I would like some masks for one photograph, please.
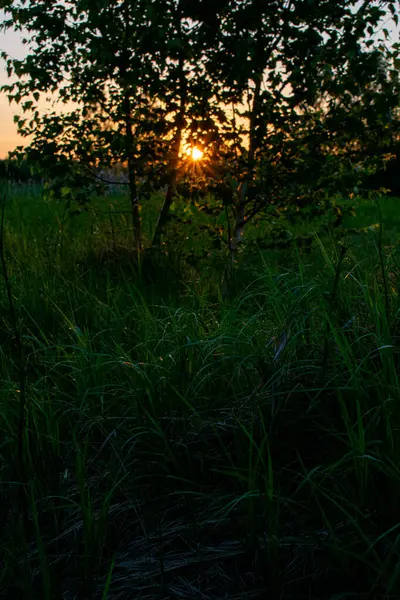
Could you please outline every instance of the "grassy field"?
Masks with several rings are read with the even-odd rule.
[[[127,210],[125,198],[109,198],[94,205],[98,212],[69,217],[61,204],[43,204],[38,188],[10,190],[5,216],[4,248],[17,329],[3,280],[0,293],[0,425],[0,598],[37,600],[176,599],[384,599],[400,597],[400,522],[399,251],[400,199],[381,199],[382,220],[376,203],[360,201],[356,217],[346,219],[341,236],[314,237],[311,249],[251,250],[241,252],[230,294],[220,294],[223,260],[216,250],[197,264],[181,260],[181,246],[167,247],[164,255],[146,259],[139,269],[132,260],[128,241],[129,214],[109,212]],[[144,213],[144,232],[150,236],[156,201]],[[179,238],[179,244],[194,244],[193,228]]]

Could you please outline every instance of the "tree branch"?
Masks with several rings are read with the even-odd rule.
[[[117,185],[128,186],[129,184],[128,182],[124,182],[112,181],[104,178],[100,176],[91,170],[89,166],[84,165],[84,167],[93,177],[102,182],[105,183],[112,185]]]
[[[242,222],[239,223],[239,226],[242,226],[246,224],[260,212],[262,208],[263,208],[268,204],[272,207],[275,213],[280,216],[280,214],[272,203],[265,197],[264,197],[261,202],[260,202],[255,206],[251,212],[246,215]],[[278,187],[272,191],[272,195],[274,193],[276,189],[280,189]]]

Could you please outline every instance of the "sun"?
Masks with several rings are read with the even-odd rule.
[[[199,147],[194,146],[190,146],[187,150],[186,152],[189,157],[194,161],[198,161],[202,159],[204,155],[203,151],[198,148]]]

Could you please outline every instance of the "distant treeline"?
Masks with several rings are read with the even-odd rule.
[[[397,144],[395,149],[393,150],[394,158],[387,163],[385,168],[378,171],[373,175],[369,177],[365,183],[367,188],[376,189],[386,188],[390,190],[390,195],[395,196],[400,196],[400,144]],[[0,180],[6,180],[13,183],[41,183],[43,180],[42,175],[35,170],[27,161],[19,161],[15,159],[0,159]],[[126,178],[123,173],[118,172],[118,174],[112,173],[112,179],[118,181],[124,181]],[[111,174],[100,172],[101,177],[105,175],[109,176]]]
[[[9,158],[0,160],[0,180],[6,180],[13,183],[39,183],[43,180],[41,174],[36,172],[31,165],[29,165],[27,161],[18,161],[14,159],[7,159]]]

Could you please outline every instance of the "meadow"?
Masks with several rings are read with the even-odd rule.
[[[193,224],[180,225],[159,255],[148,254],[140,265],[133,261],[127,199],[118,195],[96,200],[91,211],[70,217],[62,202],[44,203],[39,187],[11,187],[7,192],[3,244],[9,287],[3,277],[0,292],[0,418],[2,435],[0,442],[0,597],[26,600],[197,599],[205,600],[398,598],[400,594],[400,519],[399,254],[400,198],[357,201],[356,217],[346,217],[339,231],[321,234],[311,225],[301,225],[313,243],[305,249],[295,241],[283,249],[262,247],[273,226],[269,220],[249,233],[249,243],[238,255],[235,276],[227,292],[220,291],[225,252],[217,247],[197,258],[192,251],[207,245]],[[144,236],[150,238],[157,208],[157,197],[143,208]]]

